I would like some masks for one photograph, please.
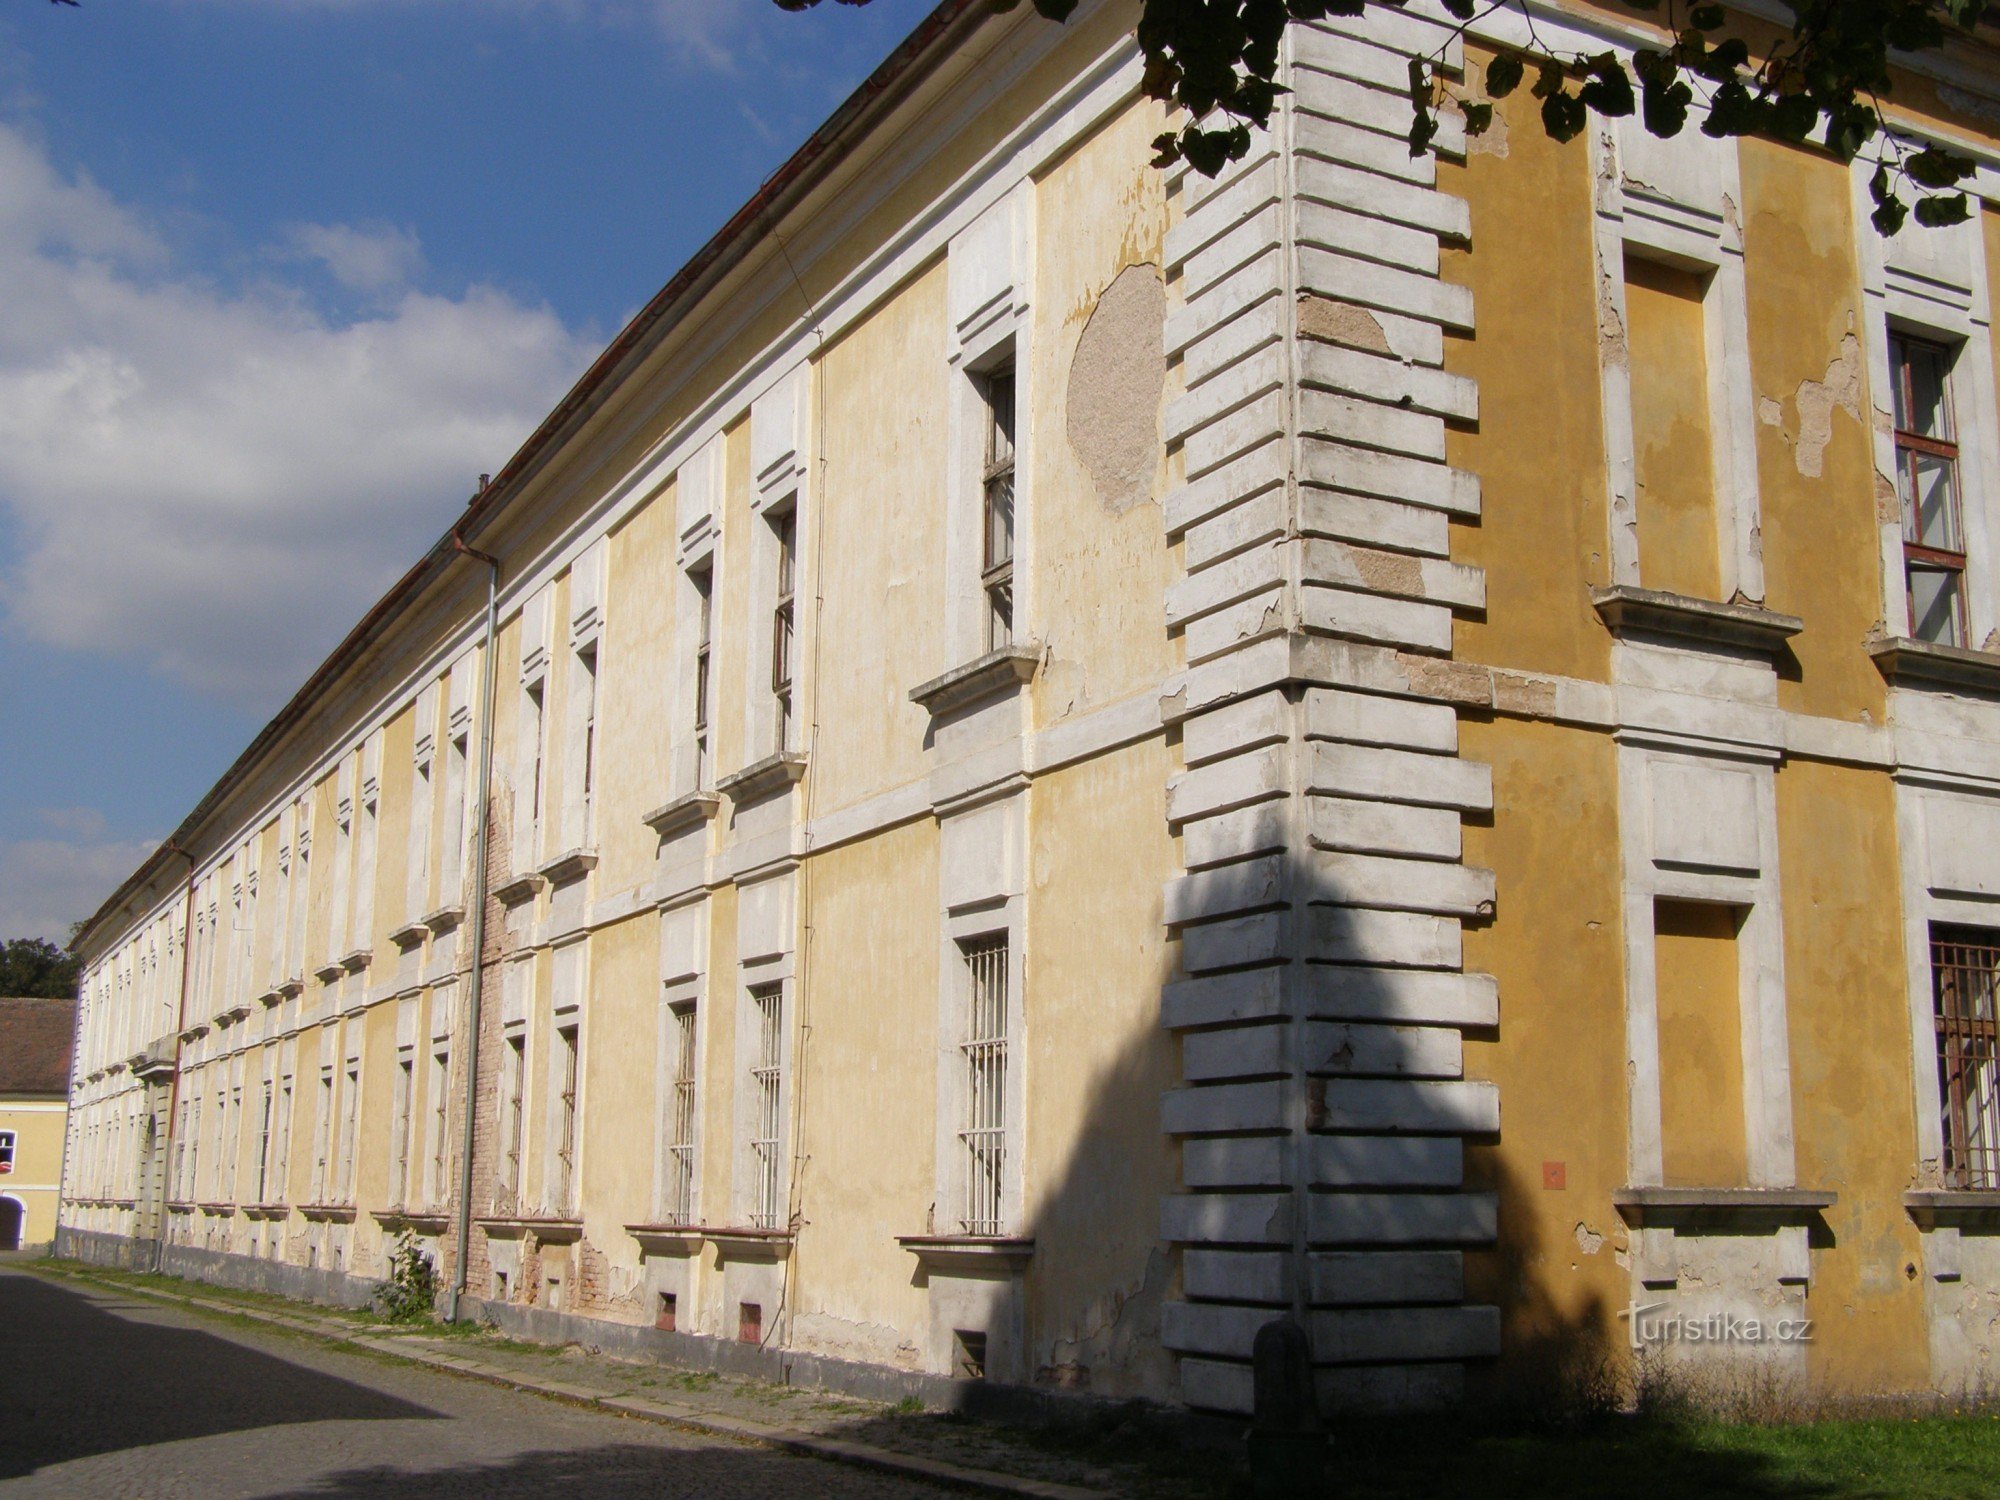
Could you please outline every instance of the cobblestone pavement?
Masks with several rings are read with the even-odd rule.
[[[917,1482],[652,1423],[583,1411],[541,1398],[367,1354],[351,1354],[264,1328],[78,1282],[62,1282],[0,1268],[0,1497],[109,1497],[160,1500],[266,1497],[596,1496],[699,1497],[916,1497],[949,1493]]]

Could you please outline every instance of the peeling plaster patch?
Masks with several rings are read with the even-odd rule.
[[[1759,399],[1757,407],[1758,420],[1764,425],[1783,430],[1783,408],[1780,402],[1767,397]]]
[[[1533,718],[1548,719],[1555,717],[1557,688],[1554,682],[1526,677],[1496,670],[1491,677],[1493,707],[1497,710]]]
[[[1164,335],[1167,296],[1158,266],[1150,264],[1127,266],[1099,298],[1083,330],[1070,365],[1066,402],[1068,439],[1075,454],[1091,476],[1101,504],[1114,516],[1152,499],[1161,448],[1159,421],[1166,376]]]
[[[1421,566],[1417,558],[1403,554],[1357,550],[1350,553],[1360,579],[1368,588],[1377,592],[1419,598],[1424,596]]]
[[[1991,98],[1939,82],[1935,86],[1938,100],[1949,109],[1984,120],[2000,122],[2000,105],[1996,105]]]
[[[1487,130],[1481,135],[1466,134],[1465,146],[1466,156],[1483,155],[1505,158],[1509,152],[1507,118],[1496,104]],[[1465,70],[1465,90],[1468,102],[1493,103],[1485,88],[1485,67],[1467,58]],[[1463,115],[1460,99],[1448,95],[1440,104],[1440,109]]]
[[[1604,1244],[1604,1235],[1593,1230],[1586,1224],[1580,1221],[1576,1224],[1574,1232],[1576,1243],[1583,1254],[1592,1255],[1597,1254]]]
[[[1876,512],[1878,523],[1884,525],[1900,525],[1902,517],[1901,499],[1894,481],[1878,469],[1874,471]]]
[[[1601,353],[1609,364],[1618,367],[1626,366],[1628,359],[1627,331],[1617,295],[1618,286],[1610,267],[1602,267],[1599,278],[1599,333]]]
[[[1793,399],[1798,416],[1798,431],[1792,447],[1797,471],[1806,477],[1817,478],[1822,475],[1824,450],[1832,435],[1832,418],[1835,408],[1845,411],[1858,422],[1861,418],[1861,353],[1858,341],[1851,332],[1843,336],[1839,355],[1828,364],[1822,381],[1802,380]]]
[[[1361,307],[1315,294],[1306,294],[1299,297],[1297,313],[1299,333],[1303,336],[1387,355],[1393,353],[1385,331],[1374,315]]]
[[[1405,652],[1397,652],[1397,661],[1413,691],[1452,702],[1485,707],[1493,704],[1493,681],[1487,670],[1471,664],[1427,657]]]
[[[1741,227],[1738,206],[1730,195],[1726,193],[1722,195],[1723,217],[1726,224],[1740,242]]]

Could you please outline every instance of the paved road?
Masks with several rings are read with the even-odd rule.
[[[896,1500],[945,1493],[897,1478],[605,1415],[390,1360],[351,1354],[153,1301],[50,1280],[0,1266],[0,1497],[109,1497],[113,1500],[223,1500],[227,1497],[417,1497],[450,1496],[710,1497],[809,1496],[813,1500]]]

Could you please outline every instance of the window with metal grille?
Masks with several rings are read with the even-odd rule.
[[[552,1206],[560,1212],[567,1212],[572,1207],[577,1143],[577,1113],[579,1070],[579,1029],[573,1025],[557,1031],[560,1088],[557,1102],[556,1167]]]
[[[710,772],[710,736],[713,580],[713,568],[702,568],[689,573],[689,581],[694,590],[696,606],[696,637],[694,711],[695,783],[698,788],[707,785]]]
[[[1002,934],[961,945],[968,979],[965,1033],[960,1048],[963,1071],[963,1125],[960,1135],[964,1179],[961,1226],[967,1235],[996,1235],[1001,1232],[1005,1155],[1009,945]]]
[[[982,483],[983,538],[982,581],[986,601],[985,646],[992,650],[1012,643],[1015,476],[1015,371],[1009,366],[988,374],[981,382],[987,417]]]
[[[413,1106],[414,1060],[399,1058],[395,1079],[395,1091],[388,1201],[391,1207],[400,1207],[406,1202],[407,1194],[411,1117]]]
[[[516,1034],[507,1038],[504,1058],[505,1116],[504,1147],[502,1167],[502,1186],[511,1190],[519,1187],[524,1128],[525,1034]]]
[[[266,1079],[263,1086],[257,1149],[257,1171],[255,1201],[261,1203],[267,1201],[266,1195],[269,1185],[271,1132],[273,1112],[273,1086],[271,1080]]]
[[[788,509],[771,520],[776,542],[776,589],[773,622],[771,682],[775,706],[775,740],[777,750],[786,748],[793,705],[793,665],[796,509]]]
[[[757,1050],[751,1071],[752,1135],[750,1142],[753,1174],[752,1225],[769,1230],[780,1227],[783,1208],[780,1197],[782,1137],[783,986],[776,983],[753,987],[750,992],[756,1028]]]
[[[1960,1189],[2000,1189],[2000,1034],[1996,1024],[1996,993],[2000,993],[2000,930],[1936,927],[1932,931],[1932,971],[1945,1185]]]
[[[694,1140],[696,1113],[696,1009],[693,1002],[674,1006],[670,1011],[668,1041],[674,1061],[665,1146],[663,1216],[667,1223],[683,1224],[692,1222],[694,1210]]]
[[[436,1048],[432,1054],[429,1083],[430,1089],[430,1153],[427,1197],[433,1205],[446,1202],[449,1128],[449,1048]]]
[[[1959,450],[1952,413],[1950,379],[1953,351],[1941,345],[1892,333],[1890,342],[1894,434],[1911,632],[1916,639],[1953,646],[1967,645],[1964,587],[1966,548],[1962,530],[1958,467]]]

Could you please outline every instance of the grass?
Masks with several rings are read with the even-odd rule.
[[[1754,1497],[1758,1500],[1893,1500],[1918,1496],[1933,1500],[1991,1496],[2000,1490],[2000,1413],[1978,1413],[1817,1420],[1788,1426],[1691,1418],[1607,1416],[1571,1431],[1486,1428],[1463,1422],[1401,1419],[1335,1429],[1332,1466],[1341,1496],[1434,1499],[1440,1493],[1545,1500],[1626,1492],[1660,1500]]]

